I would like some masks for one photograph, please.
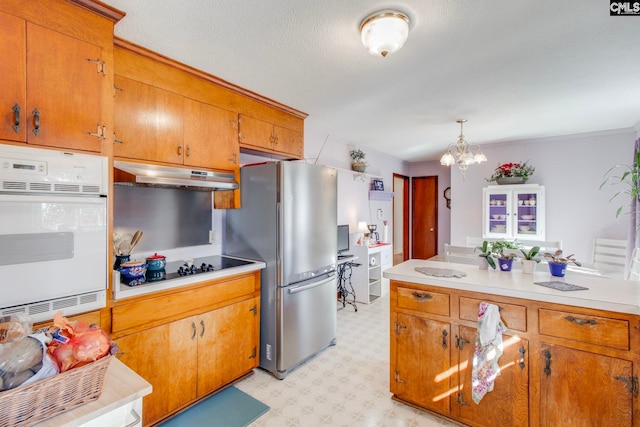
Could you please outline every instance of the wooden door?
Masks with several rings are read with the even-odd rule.
[[[184,115],[185,119],[184,132],[184,164],[190,166],[217,169],[232,172],[239,168],[239,145],[237,135],[237,113],[218,108],[214,106],[190,99],[184,98]]]
[[[238,135],[240,146],[246,146],[253,147],[258,149],[262,147],[273,151],[273,124],[240,114],[239,117],[239,131]]]
[[[493,390],[485,394],[479,404],[474,403],[472,399],[472,372],[477,328],[459,326],[459,336],[454,337],[458,351],[459,380],[456,393],[452,395],[452,411],[462,421],[473,425],[490,427],[497,426],[529,426],[529,395],[528,391],[529,383],[528,342],[516,336],[503,334],[504,351],[499,360],[500,374],[495,380]]]
[[[26,123],[28,116],[26,101],[26,21],[4,12],[0,12],[0,62],[0,81],[2,81],[2,89],[0,93],[0,139],[26,142]]]
[[[411,258],[418,259],[427,259],[437,254],[437,242],[438,230],[437,226],[438,214],[438,176],[428,176],[426,177],[416,177],[412,178],[412,219],[411,223],[412,247],[412,253]]]
[[[27,141],[33,144],[98,152],[102,150],[103,138],[95,136],[99,127],[104,125],[102,118],[102,87],[106,80],[97,63],[102,63],[102,51],[99,47],[31,23],[27,23],[27,109],[25,116],[28,120]]]
[[[449,396],[451,384],[451,360],[450,356],[451,330],[450,324],[414,316],[398,313],[395,334],[392,331],[392,339],[396,339],[396,350],[395,373],[392,372],[391,390],[397,397],[443,414],[448,415],[450,411],[450,403]]]
[[[632,425],[634,393],[632,362],[611,357],[568,348],[562,346],[542,344],[540,354],[540,425],[544,427],[567,426],[610,426],[623,427]]]
[[[274,142],[274,150],[284,153],[293,158],[299,159],[303,159],[303,137],[301,132],[285,128],[278,126],[274,126],[274,133],[275,137]]]
[[[183,97],[179,95],[133,80],[116,75],[114,79],[115,89],[115,108],[114,125],[115,131],[114,156],[118,157],[163,162],[183,165]]]
[[[259,359],[258,354],[258,298],[253,298],[209,312],[199,316],[197,321],[198,333],[198,375],[197,396],[201,397],[222,386],[227,384],[252,370],[257,364]]]
[[[190,317],[185,319],[166,324],[123,337],[116,340],[119,349],[123,354],[118,358],[124,363],[153,385],[153,392],[143,398],[143,425],[151,425],[194,400],[196,396],[196,378],[197,340],[196,317]]]

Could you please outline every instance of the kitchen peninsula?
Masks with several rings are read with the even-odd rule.
[[[639,426],[640,422],[637,369],[640,365],[640,289],[636,283],[570,272],[563,278],[551,277],[545,265],[538,265],[534,275],[527,275],[518,270],[510,272],[480,270],[477,266],[421,260],[410,260],[385,271],[382,275],[391,280],[390,303],[390,387],[394,399],[473,426],[563,426],[596,425]],[[504,351],[499,360],[501,373],[495,380],[494,388],[477,404],[472,401],[472,366],[478,322],[478,307],[482,301],[498,305],[501,318],[507,328],[503,336]],[[463,277],[435,277],[416,271],[416,267],[447,269],[463,273]],[[573,284],[589,289],[561,292],[535,283],[552,281]]]

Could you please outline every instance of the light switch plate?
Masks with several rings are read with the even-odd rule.
[[[377,211],[377,215],[378,219],[382,219],[383,217],[383,211],[382,209],[378,209]]]

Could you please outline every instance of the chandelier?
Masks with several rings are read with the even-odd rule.
[[[477,150],[475,155],[471,153],[469,146],[463,135],[463,124],[468,120],[464,119],[458,119],[456,123],[460,123],[460,133],[458,141],[454,144],[450,144],[440,160],[441,165],[450,166],[457,164],[462,173],[463,181],[466,177],[466,172],[470,164],[486,162],[487,158],[476,144]]]
[[[372,55],[385,57],[399,50],[404,44],[407,39],[409,30],[409,19],[406,14],[393,10],[381,10],[370,15],[362,21],[360,28],[362,42],[365,47]]]

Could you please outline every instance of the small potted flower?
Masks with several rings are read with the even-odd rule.
[[[489,265],[494,269],[496,269],[496,264],[493,258],[491,243],[488,241],[484,241],[482,246],[475,247],[476,251],[480,251],[479,256],[479,268],[482,270],[488,270]]]
[[[353,149],[349,152],[352,159],[352,170],[359,172],[365,172],[367,165],[365,161],[366,154],[362,150],[358,149]]]
[[[550,272],[552,276],[560,277],[564,277],[567,266],[570,262],[577,266],[581,266],[582,264],[573,258],[574,254],[563,256],[563,250],[558,250],[552,254],[550,253],[545,253],[544,256],[548,261],[549,267]]]
[[[517,242],[514,242],[506,240],[501,240],[499,241],[493,242],[492,249],[494,253],[498,259],[498,263],[500,270],[506,272],[511,271],[513,262],[517,255],[514,251],[518,250],[520,246]]]
[[[500,185],[511,184],[522,184],[526,182],[536,169],[533,166],[529,165],[527,161],[523,163],[506,163],[498,166],[491,177],[486,179],[489,182],[495,182]]]
[[[540,246],[534,246],[527,251],[523,248],[520,248],[520,252],[521,252],[523,256],[522,263],[522,267],[523,273],[528,274],[533,274],[535,269],[536,264],[540,262],[541,258],[538,255],[540,250]]]

